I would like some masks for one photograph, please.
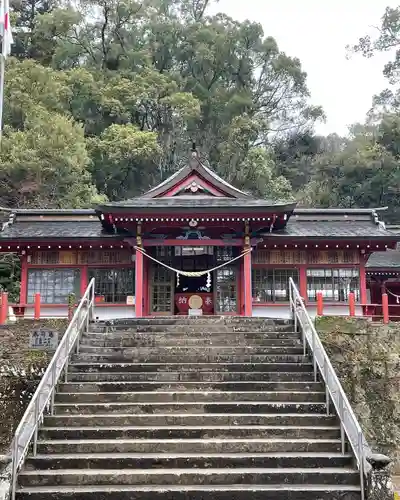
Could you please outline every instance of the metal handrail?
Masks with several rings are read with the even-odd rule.
[[[289,296],[291,313],[295,323],[295,330],[299,325],[302,334],[303,348],[304,356],[307,352],[307,347],[309,348],[313,360],[314,380],[317,381],[319,372],[325,384],[326,392],[326,402],[327,414],[329,414],[330,402],[334,405],[337,414],[340,420],[341,442],[341,450],[344,455],[345,451],[345,436],[346,436],[355,455],[360,474],[361,492],[361,499],[364,500],[365,496],[365,487],[367,474],[372,469],[367,459],[372,453],[348,399],[324,348],[313,322],[305,306],[304,301],[293,279],[289,277]]]
[[[95,280],[92,278],[54,354],[14,434],[12,446],[12,467],[11,500],[15,500],[18,471],[23,464],[30,445],[33,444],[33,455],[36,455],[38,430],[45,413],[53,414],[54,398],[57,385],[63,373],[67,382],[67,377],[69,358],[72,353],[79,350],[79,344],[82,333],[89,328],[89,322],[94,318],[94,302]]]

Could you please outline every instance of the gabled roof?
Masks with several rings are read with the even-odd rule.
[[[201,185],[214,188],[222,194],[223,196],[236,199],[239,198],[251,198],[252,196],[238,189],[220,177],[213,171],[205,165],[198,159],[197,154],[194,152],[192,157],[188,164],[170,176],[170,177],[141,196],[143,198],[155,198],[164,196],[175,187],[176,187],[192,176],[196,177]]]
[[[140,216],[145,213],[159,213],[183,211],[193,213],[199,210],[203,213],[220,213],[225,211],[243,213],[249,210],[258,211],[262,213],[279,211],[286,214],[288,219],[296,205],[295,201],[278,201],[256,198],[250,194],[240,190],[224,180],[200,161],[194,152],[189,163],[160,184],[142,195],[131,199],[116,202],[106,203],[98,208],[98,213],[103,214],[127,211]]]

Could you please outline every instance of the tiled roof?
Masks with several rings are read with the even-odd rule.
[[[194,196],[189,198],[179,197],[147,198],[135,198],[118,202],[110,203],[102,205],[101,209],[105,211],[109,208],[124,208],[147,209],[186,209],[203,210],[219,208],[233,208],[239,211],[250,208],[257,208],[264,209],[280,207],[283,209],[293,210],[296,204],[295,203],[277,202],[261,199],[237,199],[221,197],[200,197]]]
[[[369,258],[366,264],[367,268],[400,268],[400,250],[388,250],[384,252],[374,252]]]
[[[397,236],[382,227],[370,221],[344,220],[339,221],[335,220],[320,220],[316,221],[308,220],[296,220],[296,218],[291,218],[286,227],[282,232],[274,233],[274,236],[291,237],[303,237],[330,238],[345,238],[368,237],[372,238],[387,237],[393,234],[395,240]]]
[[[309,220],[299,220],[292,216],[284,230],[270,233],[265,233],[265,237],[278,238],[340,238],[344,239],[349,238],[387,238],[400,239],[399,235],[394,234],[369,220],[359,221],[354,220],[350,221],[324,220],[313,221]],[[91,220],[41,221],[21,221],[17,219],[14,223],[6,226],[0,234],[0,240],[49,239],[53,238],[68,239],[80,238],[85,239],[106,238],[117,238],[117,235],[104,232],[100,222],[96,217]]]
[[[92,221],[53,221],[15,222],[4,229],[0,234],[0,241],[3,239],[11,240],[42,239],[57,238],[72,239],[77,238],[88,239],[109,237],[114,238],[116,235],[103,232],[101,223],[97,218]]]

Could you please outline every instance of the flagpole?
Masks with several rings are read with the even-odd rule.
[[[3,112],[4,94],[4,90],[5,68],[5,63],[4,56],[0,54],[0,145],[1,147],[1,143],[3,134]],[[3,39],[2,43],[4,43],[4,36]]]
[[[0,0],[0,11],[1,37],[1,41],[0,66],[0,148],[1,144],[3,135],[3,119],[4,97],[4,91],[5,69],[5,56],[6,30],[5,16],[6,14],[6,7],[5,0]]]

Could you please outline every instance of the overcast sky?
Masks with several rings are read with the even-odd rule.
[[[240,20],[248,19],[260,22],[263,26],[266,35],[275,37],[281,49],[289,55],[298,57],[308,75],[308,83],[314,103],[322,105],[327,115],[327,123],[318,127],[318,132],[346,134],[348,125],[357,121],[363,121],[371,103],[372,95],[389,86],[382,74],[383,66],[389,58],[388,54],[382,54],[368,60],[359,55],[354,56],[347,61],[345,46],[355,42],[366,33],[374,34],[374,26],[378,26],[386,6],[396,7],[400,1],[382,0],[221,0],[211,11],[222,11],[234,18]]]

